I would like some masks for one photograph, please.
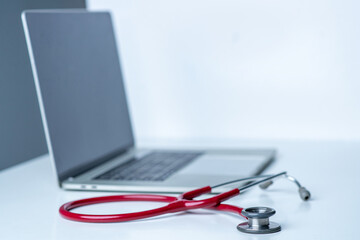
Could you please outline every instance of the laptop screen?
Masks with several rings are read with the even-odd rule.
[[[32,51],[30,55],[33,59],[32,66],[37,70],[34,74],[38,95],[42,112],[42,116],[48,143],[52,150],[59,179],[62,180],[70,176],[93,166],[103,161],[108,160],[111,155],[115,155],[134,145],[134,141],[118,54],[110,14],[105,12],[88,12],[80,11],[29,11],[24,13],[23,17],[28,44]]]

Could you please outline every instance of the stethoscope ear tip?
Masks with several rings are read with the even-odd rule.
[[[271,180],[266,182],[265,182],[261,184],[259,184],[259,187],[264,190],[268,188],[269,186],[273,184],[273,181]]]
[[[304,187],[300,187],[299,190],[299,194],[302,200],[306,201],[310,199],[311,195],[311,193]]]

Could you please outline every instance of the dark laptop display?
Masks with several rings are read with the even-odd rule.
[[[69,176],[79,169],[83,170],[103,160],[132,146],[134,141],[120,65],[115,41],[110,15],[106,13],[101,13],[90,15],[75,13],[53,14],[49,13],[33,14],[30,11],[27,15],[29,33],[32,40],[32,44],[38,77],[53,153],[56,160],[56,167],[60,180]],[[54,27],[54,22],[66,23]],[[49,40],[45,36],[54,36]]]

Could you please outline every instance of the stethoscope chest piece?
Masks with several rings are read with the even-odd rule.
[[[246,222],[242,223],[237,226],[237,229],[242,232],[256,234],[265,234],[278,232],[281,230],[281,226],[279,224],[272,222],[269,221],[269,218],[275,214],[276,212],[274,209],[266,207],[253,207],[245,209],[242,212],[243,215],[248,218],[248,222]]]

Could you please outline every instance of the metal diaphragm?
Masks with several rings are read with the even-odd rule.
[[[281,230],[281,226],[279,224],[272,222],[269,221],[269,218],[275,214],[276,212],[274,209],[266,207],[252,207],[250,208],[244,209],[242,212],[243,215],[248,218],[248,222],[241,223],[237,227],[238,230],[245,233],[258,234],[265,234],[278,232]]]

